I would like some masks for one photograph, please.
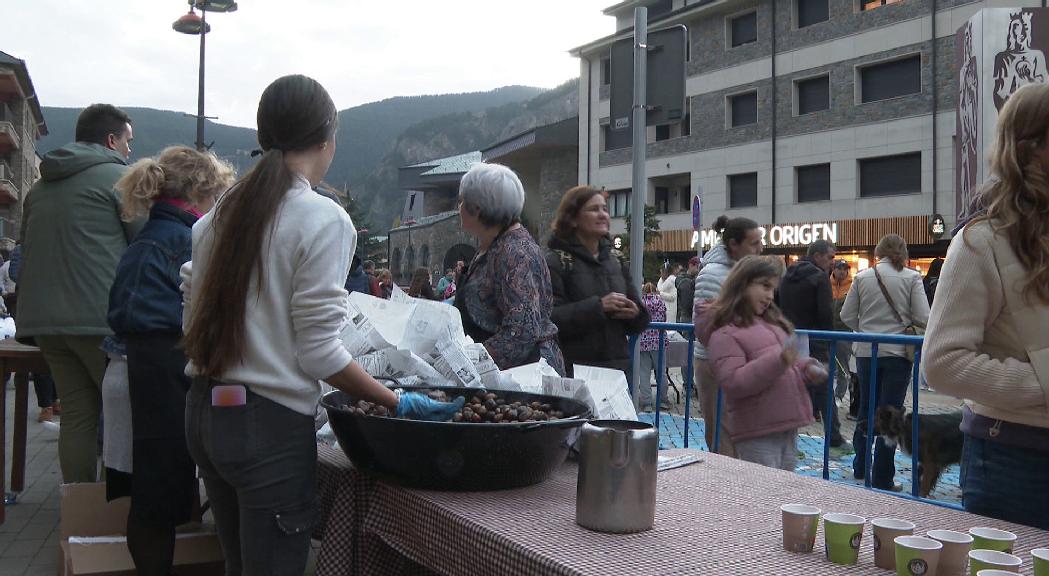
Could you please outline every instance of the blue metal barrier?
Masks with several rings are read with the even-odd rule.
[[[916,500],[956,509],[960,506],[919,497],[919,419],[920,367],[922,347],[924,340],[923,336],[879,334],[810,330],[797,330],[798,334],[807,335],[811,341],[826,341],[830,343],[830,360],[835,359],[839,343],[870,343],[872,347],[869,386],[865,391],[867,399],[866,432],[866,450],[864,484],[865,488],[909,499]],[[915,351],[912,367],[912,430],[912,469],[910,494],[901,494],[872,487],[872,475],[874,454],[877,437],[874,433],[874,417],[877,406],[877,388],[878,346],[885,344],[894,344],[914,347]],[[666,376],[665,363],[666,332],[670,330],[688,333],[688,354],[687,367],[684,375],[685,393],[684,446],[688,447],[689,438],[688,429],[691,418],[690,401],[694,386],[694,360],[695,334],[693,325],[682,323],[652,322],[648,328],[659,330],[657,373],[657,391],[655,403],[655,422],[659,425],[661,404],[658,391],[663,388]],[[823,479],[829,480],[829,459],[833,422],[833,418],[824,418]],[[837,371],[832,364],[829,370],[826,414],[835,414],[837,410],[834,393]],[[720,442],[720,423],[723,400],[720,388],[717,394],[716,416],[713,422],[706,421],[707,426],[714,425],[714,444],[711,450],[716,452]],[[638,341],[637,335],[629,338],[629,349],[632,353]],[[629,381],[631,397],[635,394],[632,377]],[[631,367],[635,370],[641,367]]]

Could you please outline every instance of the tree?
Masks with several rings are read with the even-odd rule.
[[[646,280],[658,279],[663,259],[661,253],[645,251],[644,255],[643,268],[643,279],[634,279],[642,283]],[[644,211],[644,233],[645,245],[660,237],[659,224],[655,207],[647,204]],[[627,214],[625,218],[627,233],[621,236],[623,243],[622,252],[629,259],[629,251],[631,231],[631,215]]]

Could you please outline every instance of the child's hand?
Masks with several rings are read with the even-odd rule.
[[[810,358],[804,370],[805,379],[810,383],[815,384],[820,384],[826,381],[829,375],[827,371],[818,360],[812,359]]]

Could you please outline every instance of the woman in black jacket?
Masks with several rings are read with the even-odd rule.
[[[557,211],[552,227],[553,233],[546,258],[550,272],[554,301],[552,319],[558,330],[558,336],[568,375],[572,375],[574,363],[620,369],[630,375],[630,356],[627,344],[627,336],[641,333],[651,319],[641,303],[637,288],[632,282],[624,257],[612,248],[608,235],[610,219],[604,194],[601,190],[587,186],[578,186],[566,192]]]

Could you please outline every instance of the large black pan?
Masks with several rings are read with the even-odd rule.
[[[582,426],[591,415],[586,404],[571,399],[520,392],[498,391],[499,395],[511,401],[547,403],[565,414],[565,418],[538,422],[512,423],[476,423],[430,422],[356,414],[341,407],[353,403],[353,399],[342,391],[332,391],[321,399],[340,446],[356,467],[408,487],[457,491],[476,491],[506,489],[530,485],[543,481],[565,460],[569,449],[568,436],[572,430]],[[449,398],[460,396],[470,397],[477,392],[476,388],[432,387],[446,392]]]

